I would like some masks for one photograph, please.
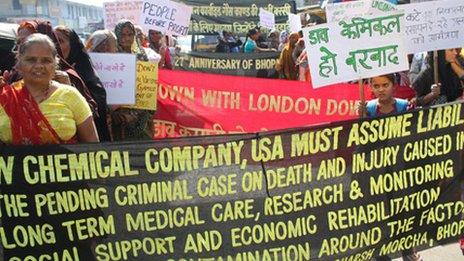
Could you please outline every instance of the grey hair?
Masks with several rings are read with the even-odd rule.
[[[105,30],[99,30],[94,32],[89,38],[86,42],[86,48],[89,52],[93,52],[103,43],[110,39],[117,41],[116,37],[113,32],[107,29],[103,29]]]
[[[38,33],[34,33],[34,34],[29,35],[25,40],[19,47],[18,54],[18,56],[22,56],[26,51],[27,49],[33,45],[38,44],[42,44],[48,46],[52,52],[53,57],[57,57],[57,52],[56,47],[53,41],[46,35]]]

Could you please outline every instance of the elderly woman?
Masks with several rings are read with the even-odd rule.
[[[141,27],[137,25],[134,25],[134,26],[136,33],[136,40],[147,55],[148,61],[157,64],[161,61],[161,57],[156,51],[151,48],[147,47],[149,46],[149,42],[143,31]]]
[[[55,44],[60,60],[58,68],[55,72],[54,80],[59,82],[63,84],[72,85],[83,95],[90,107],[94,116],[98,116],[97,105],[84,81],[70,64],[65,61],[62,57],[62,52],[54,31],[49,21],[41,20],[32,20],[21,23],[18,29],[18,43],[21,44],[24,39],[28,36],[33,33],[40,33],[49,36]],[[21,79],[21,75],[16,73],[12,73],[14,74],[7,77],[9,83],[15,82]]]
[[[153,115],[153,112],[148,110],[135,109],[131,108],[119,108],[111,113],[112,122],[113,136],[115,140],[134,140],[151,139],[151,132],[152,128],[151,123],[151,119]],[[122,53],[132,53],[136,55],[138,60],[144,61],[148,61],[148,57],[138,41],[135,37],[136,31],[133,23],[128,20],[122,20],[115,26],[115,34],[117,38],[117,43],[118,51]]]
[[[132,53],[137,56],[137,60],[142,61],[148,61],[148,58],[138,39],[139,38],[135,38],[136,34],[135,26],[130,20],[122,19],[118,23],[115,27],[114,32],[116,36],[117,40],[117,46],[118,52],[123,53]]]
[[[82,142],[99,142],[98,137],[90,108],[83,96],[73,87],[61,84],[52,80],[57,66],[57,52],[55,46],[49,37],[42,34],[31,34],[19,47],[16,67],[24,79],[11,85],[4,86],[0,95],[0,140],[5,144],[24,145],[56,144]]]
[[[88,52],[105,53],[116,53],[117,51],[117,42],[116,37],[112,31],[106,29],[104,30],[99,30],[94,32],[89,38],[86,42],[85,46]]]
[[[61,51],[61,55],[62,63],[71,67],[83,81],[93,99],[96,103],[97,111],[94,118],[99,136],[102,141],[110,141],[110,136],[108,126],[106,121],[107,115],[106,92],[99,78],[96,74],[92,66],[90,58],[76,32],[73,30],[65,26],[59,26],[54,28],[56,38]]]

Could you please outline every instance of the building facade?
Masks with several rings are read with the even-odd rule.
[[[64,0],[3,0],[0,3],[0,21],[6,22],[17,23],[25,20],[36,19],[43,19],[51,21],[53,26],[60,25],[66,25],[72,28],[81,35],[85,35],[103,27],[103,8],[101,7]]]

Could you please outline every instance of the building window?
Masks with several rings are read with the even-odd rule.
[[[22,8],[21,4],[20,4],[19,0],[13,0],[13,9],[16,10],[21,10]]]

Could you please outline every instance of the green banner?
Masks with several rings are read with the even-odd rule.
[[[231,31],[240,35],[245,35],[251,29],[259,25],[259,9],[262,8],[275,14],[276,30],[280,31],[288,30],[289,26],[288,21],[288,13],[295,13],[296,9],[295,1],[279,1],[275,0],[267,1],[253,1],[249,0],[239,1],[218,1],[190,0],[184,2],[193,7],[193,11],[189,30],[189,34],[207,34],[216,33],[224,31]]]

